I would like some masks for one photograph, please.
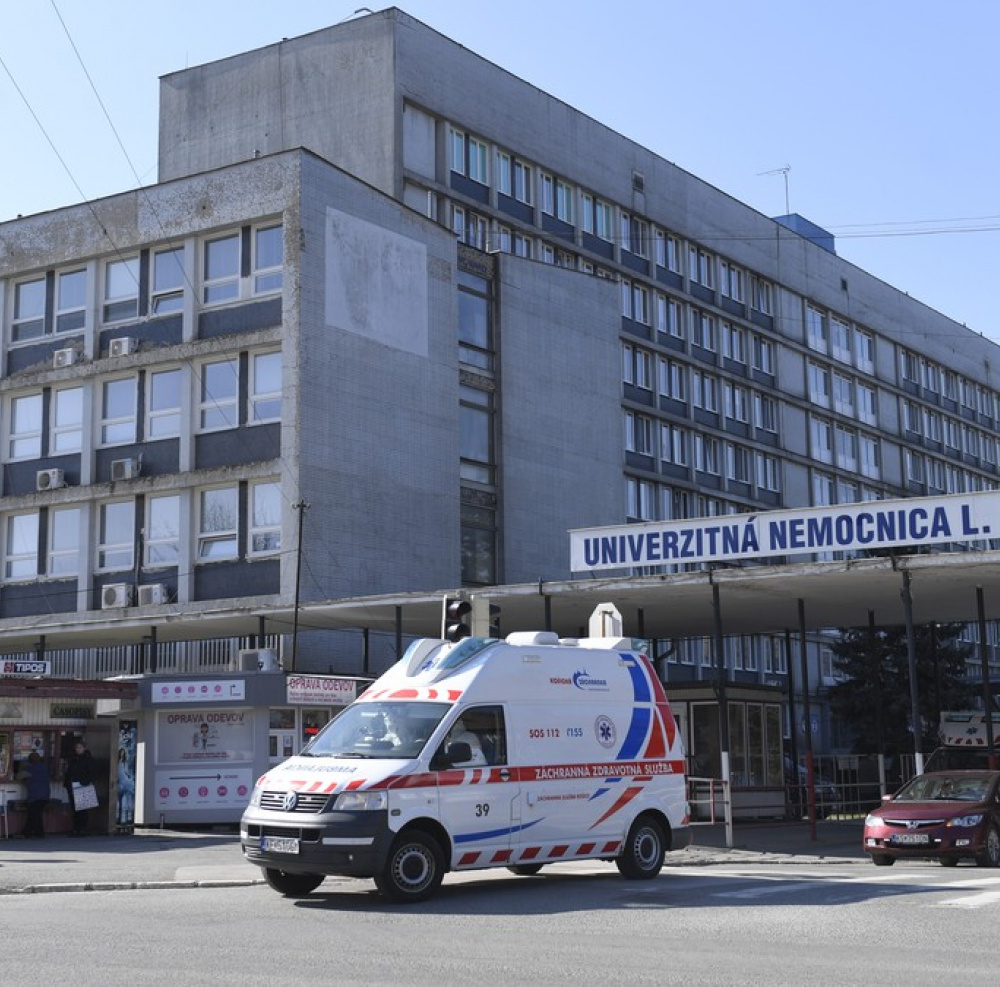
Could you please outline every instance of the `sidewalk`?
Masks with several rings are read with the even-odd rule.
[[[53,835],[42,840],[0,839],[0,894],[177,887],[182,888],[241,886],[262,883],[262,871],[243,860],[236,830],[189,831],[141,829],[128,836],[92,836],[81,839]],[[667,856],[667,866],[698,866],[786,862],[810,864],[854,862],[865,859],[861,846],[861,821],[823,821],[816,824],[815,840],[808,822],[780,823],[737,823],[734,829],[733,848],[727,848],[725,829],[722,825],[693,827],[693,846]]]

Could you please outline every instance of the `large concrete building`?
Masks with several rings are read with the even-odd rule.
[[[0,224],[2,455],[0,629],[64,627],[105,611],[126,611],[151,626],[254,605],[569,578],[569,528],[994,488],[999,472],[1000,348],[835,255],[833,237],[797,216],[768,218],[394,8],[161,79],[159,181],[153,186]],[[751,684],[783,684],[787,660],[780,640],[731,641],[733,678]],[[306,634],[298,644],[300,667],[357,674],[361,646]],[[135,657],[105,651],[59,651],[62,673],[96,677],[134,669]],[[159,667],[208,667],[234,645],[226,641],[161,648]],[[674,679],[699,679],[712,660],[699,640],[671,652]],[[387,638],[371,664],[383,668],[396,652]]]

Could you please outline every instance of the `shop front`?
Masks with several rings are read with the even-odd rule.
[[[138,693],[134,822],[140,826],[158,826],[239,823],[256,779],[273,765],[294,754],[342,708],[356,697],[359,682],[369,681],[342,677],[287,674],[281,671],[252,671],[178,678],[149,675],[137,679]]]
[[[97,804],[78,819],[84,832],[96,834],[115,832],[118,828],[118,750],[120,746],[120,712],[131,716],[138,690],[134,682],[65,680],[48,678],[49,662],[0,659],[0,837],[21,837],[28,822],[30,770],[40,771],[43,782],[31,786],[44,835],[68,834],[74,830],[74,813],[65,775],[79,743],[89,755],[87,762]]]

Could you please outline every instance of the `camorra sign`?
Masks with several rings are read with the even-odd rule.
[[[846,552],[1000,539],[1000,490],[948,496],[875,501],[834,506],[571,530],[571,570],[577,571],[751,559],[838,551]]]

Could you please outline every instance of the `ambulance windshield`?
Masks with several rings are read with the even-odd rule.
[[[406,701],[355,703],[345,709],[320,732],[301,752],[303,756],[328,757],[409,759],[418,756],[429,738],[452,705],[445,703]]]

